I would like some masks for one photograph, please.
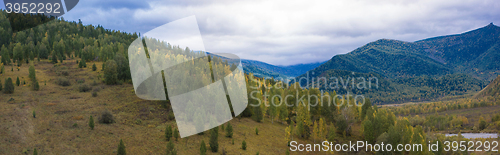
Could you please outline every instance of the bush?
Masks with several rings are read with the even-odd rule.
[[[200,155],[205,155],[207,150],[206,149],[206,145],[204,141],[205,140],[202,140],[200,146]]]
[[[255,132],[257,136],[258,134],[258,128],[255,128]]]
[[[36,119],[36,114],[34,109],[32,113],[34,119],[35,117]]]
[[[63,76],[68,76],[69,74],[69,72],[65,70],[64,70],[60,72]]]
[[[99,119],[99,123],[108,124],[114,123],[115,121],[113,115],[112,116],[111,112],[107,111],[103,111],[105,112],[102,112],[101,117]]]
[[[242,145],[242,149],[245,150],[246,150],[246,144],[245,140],[243,140]]]
[[[67,78],[61,77],[56,80],[56,84],[60,85],[61,86],[70,86],[71,85],[69,80]]]
[[[117,74],[118,76],[117,69],[117,65],[115,61],[113,60],[110,60],[106,61],[106,63],[104,73],[105,83],[108,85],[113,85],[118,83],[118,81]]]
[[[98,95],[96,91],[93,91],[92,93],[92,97],[97,97]]]
[[[117,155],[126,155],[126,152],[124,144],[122,140],[121,139],[118,147]]]
[[[165,133],[166,141],[170,141],[170,139],[172,136],[172,128],[169,124],[166,128]]]
[[[90,116],[89,122],[89,126],[91,129],[92,131],[94,128],[94,120],[92,116]]]
[[[10,77],[5,80],[5,81],[3,90],[5,94],[10,94],[14,93],[14,85],[11,78]]]
[[[484,120],[480,120],[479,126],[479,130],[482,130],[486,129],[487,125],[487,122]]]
[[[97,69],[96,64],[95,66],[95,62],[92,67],[92,71],[96,71]]]
[[[89,92],[92,88],[86,84],[80,84],[78,87],[79,92]]]

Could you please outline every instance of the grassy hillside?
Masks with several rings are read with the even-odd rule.
[[[485,97],[496,97],[500,96],[500,76],[497,77],[497,78],[490,82],[491,83],[487,86],[476,95],[476,97],[480,98]]]

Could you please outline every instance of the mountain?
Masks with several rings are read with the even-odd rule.
[[[490,24],[484,27],[460,34],[435,37],[412,42],[408,42],[388,39],[381,39],[369,43],[346,54],[334,56],[328,61],[305,74],[298,76],[297,79],[303,78],[312,79],[311,84],[304,81],[298,81],[304,85],[320,85],[319,89],[334,91],[341,93],[362,94],[371,98],[374,103],[384,104],[397,102],[429,100],[451,95],[464,95],[482,90],[488,81],[500,74],[500,58],[500,27]],[[377,77],[380,87],[368,90],[356,89],[358,78],[363,80],[372,77]],[[329,82],[339,83],[338,78],[340,83],[348,81],[355,84],[339,89],[328,89],[327,85],[333,85]],[[326,78],[328,82],[316,80],[322,77]],[[338,80],[336,82],[330,79]]]
[[[311,63],[305,64],[301,64],[286,66],[277,66],[258,61],[242,59],[241,61],[242,63],[243,68],[246,73],[253,73],[255,76],[260,77],[269,77],[276,78],[280,77],[282,78],[295,77],[305,73],[310,70],[315,68],[324,63],[324,62]]]
[[[500,27],[490,24],[484,27],[471,31],[460,34],[436,37],[413,42],[407,42],[395,40],[382,39],[369,43],[346,54],[333,56],[332,59],[312,70],[318,76],[330,69],[345,70],[364,73],[376,73],[388,78],[404,78],[424,75],[439,76],[454,73],[463,73],[468,74],[480,79],[492,79],[499,73],[500,67],[500,49]]]
[[[500,76],[496,76],[498,77],[495,79],[476,95],[476,97],[489,97],[487,96],[495,97],[495,98],[500,96]]]

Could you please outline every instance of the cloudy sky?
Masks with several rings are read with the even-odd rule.
[[[250,59],[262,61],[276,65],[286,65],[324,61],[329,59],[334,55],[347,53],[362,45],[382,38],[406,41],[414,41],[434,36],[461,33],[482,27],[492,22],[496,25],[500,25],[500,3],[496,0],[451,0],[447,1],[429,0],[337,0],[320,1],[310,0],[301,1],[279,0],[244,0],[240,1],[226,0],[147,0],[143,1],[129,0],[80,0],[77,6],[63,17],[70,21],[81,19],[84,24],[102,25],[106,28],[131,32],[139,32],[144,33],[164,24],[195,14],[206,50],[213,52],[233,53],[245,59]]]

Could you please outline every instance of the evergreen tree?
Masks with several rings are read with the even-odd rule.
[[[51,61],[53,64],[58,63],[56,52],[53,51],[52,54],[52,59],[51,57],[52,60]]]
[[[242,145],[242,149],[245,150],[246,150],[246,144],[245,140],[243,140]]]
[[[29,70],[29,77],[33,82],[36,78],[36,75],[34,66],[32,65],[30,65]]]
[[[171,125],[167,125],[165,132],[166,141],[170,141],[170,139],[172,136],[172,129]]]
[[[213,152],[217,152],[218,150],[218,133],[216,129],[215,131],[215,128],[211,130],[210,141],[209,143],[211,151]]]
[[[33,82],[32,88],[34,89],[32,90],[38,91],[39,89],[39,83],[35,77],[35,80],[31,82]]]
[[[16,85],[19,86],[20,86],[20,81],[18,76],[16,80]]]
[[[95,66],[95,62],[92,67],[92,71],[96,71],[97,69],[96,64]]]
[[[35,148],[34,147],[33,155],[38,155],[37,149]]]
[[[179,137],[180,137],[179,132],[177,128],[176,127],[173,133],[173,137],[174,137],[177,142]]]
[[[174,143],[171,141],[169,141],[167,145],[167,153],[165,154],[170,155],[176,155],[177,153],[177,151],[176,151]]]
[[[254,112],[252,116],[253,120],[257,122],[261,122],[263,118],[263,115],[262,110],[259,106],[255,106],[254,108],[253,106],[253,112]]]
[[[11,61],[10,59],[10,55],[7,48],[6,49],[5,45],[2,45],[1,50],[0,50],[2,54],[2,58],[1,61],[2,59],[1,63],[3,63],[5,65],[10,65]]]
[[[257,136],[259,133],[258,128],[255,128],[255,132]]]
[[[3,90],[5,94],[10,94],[14,93],[14,85],[12,80],[10,77],[6,79],[4,84],[4,88]]]
[[[125,145],[124,144],[122,140],[121,139],[118,147],[117,155],[126,155]]]
[[[89,126],[91,129],[92,131],[94,128],[94,121],[93,116],[90,116],[89,122]]]
[[[232,138],[233,134],[233,129],[230,123],[228,122],[226,130],[226,137]]]
[[[367,120],[363,121],[363,134],[365,138],[365,142],[366,141],[369,143],[374,143],[375,141],[374,131],[372,123],[369,119],[365,119]]]
[[[204,140],[202,140],[200,146],[200,155],[205,155],[207,150],[206,148],[206,144],[205,144]]]
[[[361,120],[364,120],[366,116],[367,112],[371,107],[372,105],[371,106],[371,101],[368,99],[366,99],[366,101],[362,106],[361,116]]]
[[[106,61],[106,63],[104,73],[105,83],[108,85],[112,85],[117,84],[118,81],[117,76],[117,65],[115,61],[113,60],[110,60]]]

